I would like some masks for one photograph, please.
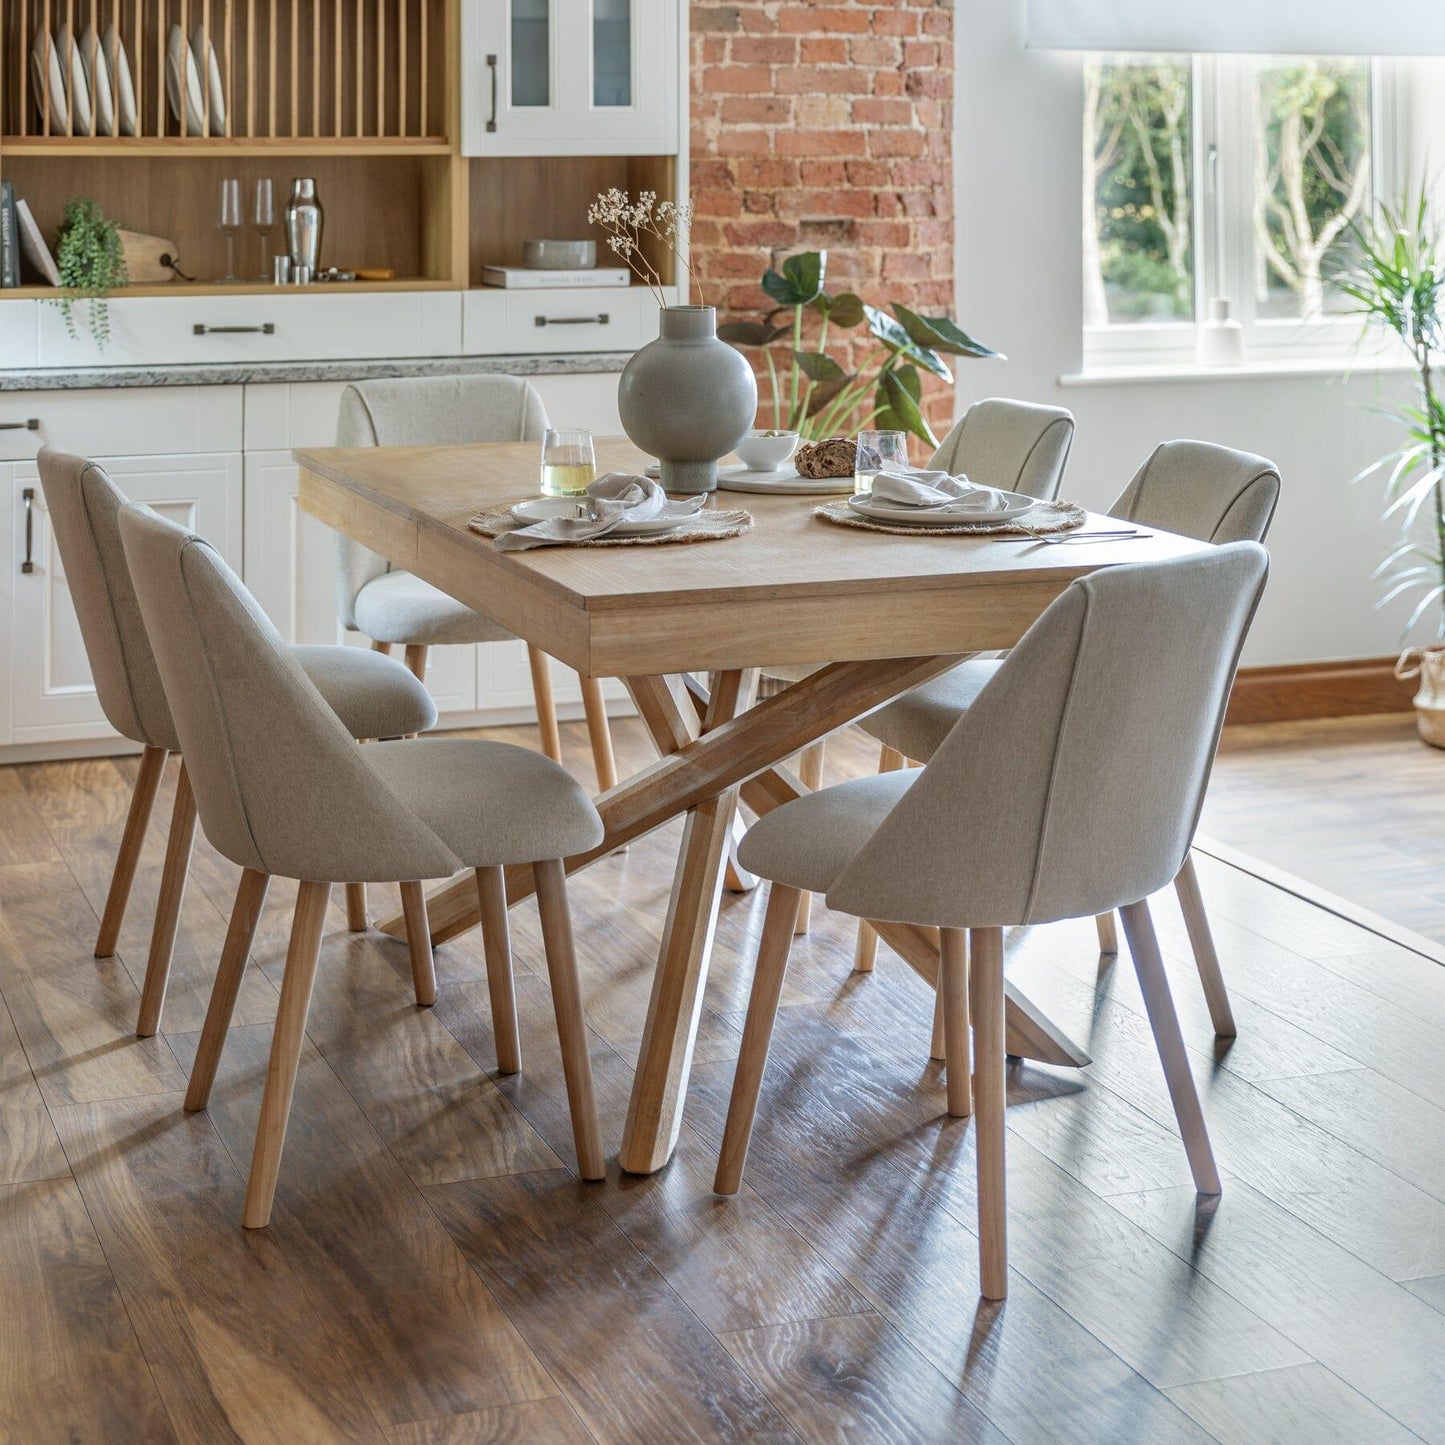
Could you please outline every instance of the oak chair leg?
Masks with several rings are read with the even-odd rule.
[[[970,930],[968,969],[975,1060],[974,1097],[978,1183],[978,1224],[981,1295],[989,1300],[1005,1299],[1008,1287],[1005,1134],[1006,1077],[1003,936],[1000,927]]]
[[[1097,915],[1095,919],[1100,954],[1110,956],[1118,955],[1119,947],[1115,915],[1112,911],[1108,913]]]
[[[822,739],[805,749],[800,756],[799,779],[809,791],[817,791],[822,785],[826,755],[826,739]],[[795,932],[801,935],[809,931],[813,898],[812,892],[805,892],[801,895],[795,923]]]
[[[1195,1086],[1147,903],[1142,901],[1121,908],[1127,941],[1134,963],[1196,1188],[1202,1194],[1218,1194],[1222,1190],[1201,1106]]]
[[[367,892],[365,883],[347,883],[345,887],[345,895],[348,927],[351,932],[365,932],[368,927]]]
[[[801,900],[800,890],[774,882],[770,891],[714,1185],[716,1194],[736,1195],[741,1182],[795,927],[796,916]]]
[[[293,920],[244,1206],[242,1223],[244,1228],[264,1228],[269,1223],[319,956],[320,946],[331,889],[330,882],[301,882]]]
[[[269,884],[269,875],[247,868],[242,873],[184,1102],[185,1110],[193,1112],[207,1107]]]
[[[514,1074],[521,1070],[521,1056],[505,886],[505,869],[499,865],[475,869],[495,1045],[499,1073]]]
[[[737,850],[747,830],[747,824],[740,814],[734,816],[729,839],[724,869],[724,888],[730,893],[744,893],[754,890],[761,881],[758,877],[742,867],[737,860]]]
[[[93,956],[104,958],[114,954],[130,896],[143,844],[168,755],[166,749],[147,746],[142,755],[125,822]]]
[[[941,929],[940,934],[940,971],[938,995],[942,1013],[946,1078],[947,1110],[950,1117],[967,1117],[972,1111],[971,1088],[971,1049],[968,986],[967,936],[965,930]]]
[[[940,984],[935,982],[935,1003],[932,1022],[930,1045],[930,1060],[939,1061],[946,1059],[946,1046],[943,996]]]
[[[393,644],[389,642],[385,642],[373,639],[370,644],[372,650],[390,656],[392,652]]]
[[[429,645],[420,645],[415,644],[404,647],[404,661],[405,665],[419,681],[425,682],[425,676],[429,652]]]
[[[151,1037],[159,1030],[182,904],[186,886],[197,821],[196,805],[186,765],[183,759],[180,768],[136,1031],[139,1037]]]
[[[567,898],[565,866],[560,859],[533,863],[540,917],[579,1167],[584,1180],[604,1180],[605,1170],[570,915]]]
[[[1175,880],[1175,887],[1216,1036],[1230,1038],[1237,1036],[1237,1029],[1194,866],[1192,852],[1189,852]]]
[[[552,685],[549,656],[539,648],[529,643],[527,648],[535,703],[543,753],[552,760],[560,763],[562,757],[560,736]]]
[[[878,934],[866,920],[858,919],[853,971],[862,972],[872,972],[875,966],[878,944]],[[881,746],[878,773],[884,773],[901,769],[906,763],[901,752],[886,745]]]
[[[424,888],[421,882],[412,881],[400,883],[401,900],[406,923],[406,931],[416,1002],[419,1007],[429,1007],[435,1004],[437,993],[433,953]]]
[[[616,786],[618,779],[608,716],[600,679],[579,675],[583,702],[599,792],[607,792]]]

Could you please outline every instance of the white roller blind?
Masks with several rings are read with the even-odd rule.
[[[1445,55],[1445,0],[1029,0],[1028,44],[1035,48],[1182,53],[1192,52],[1378,56]]]

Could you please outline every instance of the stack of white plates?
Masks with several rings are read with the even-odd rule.
[[[203,25],[196,25],[188,45],[179,25],[173,25],[169,35],[167,61],[167,92],[171,110],[186,136],[224,135],[226,122],[226,100],[216,53]],[[209,133],[206,124],[206,101],[209,100]]]
[[[924,508],[882,500],[875,501],[870,492],[848,498],[848,507],[861,516],[888,523],[902,523],[922,527],[943,527],[969,523],[1000,523],[1015,520],[1033,509],[1039,503],[1037,498],[1005,491],[1000,493],[1002,506],[989,510],[957,504]]]
[[[92,24],[77,41],[68,22],[61,22],[53,39],[45,29],[36,32],[31,52],[31,77],[35,100],[43,122],[48,93],[50,133],[75,136],[135,136],[138,125],[136,99],[126,50],[113,24],[102,39]]]

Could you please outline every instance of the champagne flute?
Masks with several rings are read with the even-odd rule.
[[[226,237],[226,273],[221,279],[226,282],[235,282],[239,279],[235,271],[235,237],[242,225],[242,220],[239,179],[232,178],[221,181],[220,210],[220,226]]]
[[[260,281],[267,282],[271,281],[270,251],[269,238],[275,222],[273,181],[269,178],[259,178],[255,184],[253,211],[253,226],[259,238],[261,256]]]
[[[596,463],[591,431],[583,429],[548,428],[544,435],[541,459],[541,490],[544,496],[581,496],[596,478]]]

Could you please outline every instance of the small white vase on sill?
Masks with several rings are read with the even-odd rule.
[[[1199,327],[1197,346],[1197,360],[1201,365],[1213,367],[1228,367],[1242,365],[1245,359],[1243,329],[1240,323],[1231,317],[1231,303],[1227,297],[1214,297],[1210,303],[1210,315]]]

